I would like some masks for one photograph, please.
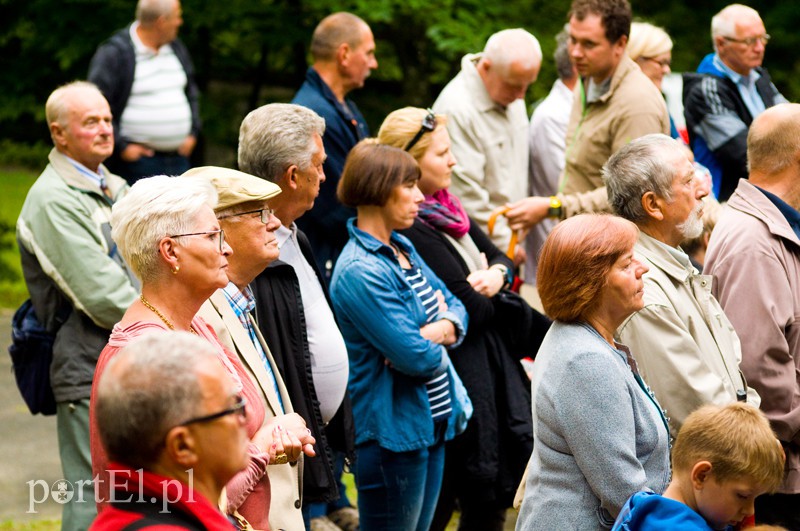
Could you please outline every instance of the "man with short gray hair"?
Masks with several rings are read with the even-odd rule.
[[[190,168],[189,158],[195,147],[201,126],[198,101],[199,91],[194,78],[194,69],[187,48],[176,36],[183,22],[180,0],[139,0],[136,7],[136,21],[127,27],[118,31],[98,48],[90,63],[88,79],[97,84],[108,100],[112,111],[117,142],[109,166],[132,184],[138,179],[155,175],[179,175]]]
[[[468,214],[486,231],[491,213],[498,208],[527,196],[529,155],[528,142],[528,121],[524,98],[529,86],[537,79],[542,61],[542,52],[537,39],[523,28],[501,30],[489,38],[482,53],[464,55],[461,62],[461,71],[442,91],[433,106],[434,111],[448,116],[447,128],[452,141],[452,151],[458,163],[453,169],[451,189],[459,198]],[[493,242],[504,251],[508,248],[512,232],[503,221],[494,228]],[[524,252],[521,246],[517,248],[515,263],[524,262]]]
[[[342,454],[351,454],[353,449],[352,414],[346,391],[348,376],[348,360],[346,346],[335,320],[325,280],[314,259],[311,244],[295,222],[312,208],[326,177],[323,169],[326,158],[324,139],[327,134],[324,120],[311,110],[298,105],[274,103],[260,107],[247,115],[240,126],[238,160],[240,169],[279,185],[281,193],[268,202],[282,224],[275,232],[280,248],[280,258],[268,266],[252,283],[256,301],[256,315],[259,327],[272,351],[296,410],[307,422],[317,438],[318,458],[307,461],[304,468],[304,517],[312,529],[331,528],[328,520],[341,523],[346,516],[355,521],[356,515],[340,482]]]
[[[643,378],[653,390],[661,406],[666,409],[674,437],[690,413],[704,404],[724,405],[736,401],[746,401],[756,407],[761,403],[758,394],[747,385],[739,370],[741,351],[739,339],[718,303],[711,293],[712,281],[710,276],[699,274],[679,245],[685,239],[699,236],[703,229],[702,218],[703,199],[708,193],[707,185],[695,176],[695,169],[681,144],[662,133],[642,137],[627,144],[614,154],[603,167],[603,178],[607,189],[609,204],[618,215],[635,223],[641,230],[634,250],[638,259],[650,268],[644,276],[643,309],[630,316],[616,332],[616,339],[630,348]]]
[[[324,119],[327,131],[323,141],[327,154],[324,169],[328,181],[321,187],[318,202],[298,224],[308,237],[318,266],[325,274],[326,284],[330,278],[335,261],[348,239],[346,221],[355,215],[355,211],[342,205],[336,197],[336,190],[346,157],[356,143],[369,135],[369,129],[363,116],[353,101],[346,97],[350,92],[363,87],[372,70],[379,67],[375,56],[375,41],[370,27],[359,17],[351,13],[338,12],[325,17],[314,30],[310,47],[313,63],[307,71],[305,80],[291,103],[304,106],[312,110]]]
[[[218,505],[223,488],[228,481],[248,464],[245,400],[208,342],[186,332],[161,331],[149,333],[131,341],[108,363],[97,384],[95,406],[99,434],[112,462],[108,467],[112,480],[109,505],[88,529],[99,531],[138,529],[198,529],[196,522],[202,522],[203,529],[234,530],[233,524],[219,511]]]
[[[714,193],[719,201],[725,201],[733,192],[741,178],[747,178],[746,142],[748,129],[753,119],[767,108],[787,101],[772,83],[768,71],[761,66],[770,37],[757,11],[741,4],[730,4],[712,18],[711,31],[714,53],[706,55],[694,73],[684,73],[684,111],[692,149],[698,162],[707,167],[712,175]]]

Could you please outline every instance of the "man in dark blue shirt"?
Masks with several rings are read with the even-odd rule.
[[[370,27],[360,18],[347,12],[337,12],[323,19],[313,33],[310,49],[314,62],[307,72],[306,79],[292,102],[312,109],[325,120],[326,127],[323,143],[328,157],[323,167],[326,178],[313,208],[296,222],[308,237],[320,270],[324,272],[325,279],[329,280],[336,259],[347,240],[346,220],[355,215],[354,211],[341,205],[336,198],[336,190],[346,158],[351,148],[360,140],[369,136],[369,129],[355,103],[345,97],[350,91],[362,87],[370,72],[378,66],[375,56],[375,43]]]

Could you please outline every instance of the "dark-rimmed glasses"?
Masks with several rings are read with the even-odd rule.
[[[219,243],[219,251],[221,255],[225,252],[223,250],[225,238],[224,230],[218,229],[219,230],[200,232],[195,233],[177,234],[167,236],[170,238],[174,238],[188,236],[204,235],[217,234],[219,235],[218,239]]]
[[[433,132],[437,126],[436,118],[434,113],[430,108],[426,110],[429,112],[423,119],[419,130],[416,134],[405,147],[404,151],[408,152],[420,139],[425,132]]]
[[[763,34],[765,35],[751,37],[743,39],[738,39],[730,37],[724,36],[722,37],[727,41],[745,45],[749,47],[753,46],[758,42],[766,46],[771,38],[770,34]]]
[[[192,418],[179,424],[179,426],[186,426],[192,424],[209,422],[229,415],[236,414],[240,415],[244,418],[246,418],[246,399],[241,396],[237,398],[237,402],[230,408],[213,414]]]
[[[256,213],[260,213],[260,219],[261,223],[265,224],[269,223],[270,218],[274,213],[274,209],[267,207],[264,208],[233,214],[222,216],[217,218],[218,220],[225,219],[233,217]]]

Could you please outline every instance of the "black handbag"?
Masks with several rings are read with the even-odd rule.
[[[57,330],[48,331],[39,321],[29,298],[17,310],[12,319],[12,343],[8,349],[12,361],[16,384],[23,398],[32,414],[52,415],[56,414],[56,403],[50,383],[50,366],[52,361],[54,340]],[[57,321],[59,328],[62,321]]]
[[[527,357],[535,358],[542,341],[550,326],[551,320],[534,309],[518,294],[507,289],[502,289],[492,299],[495,311],[494,320],[494,326],[499,333],[510,353],[519,359]]]

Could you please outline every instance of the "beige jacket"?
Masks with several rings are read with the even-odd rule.
[[[618,341],[628,346],[637,362],[641,375],[651,388],[670,419],[670,428],[674,437],[689,414],[700,406],[709,403],[723,405],[737,401],[737,391],[744,392],[748,403],[758,407],[761,401],[755,390],[748,387],[740,371],[741,347],[738,336],[711,291],[711,276],[699,274],[690,264],[683,265],[657,240],[642,232],[635,247],[636,256],[650,268],[644,276],[644,308],[628,318],[616,333]]]
[[[663,96],[652,82],[627,55],[623,56],[612,77],[609,90],[596,102],[585,104],[584,79],[577,86],[567,133],[566,163],[560,179],[558,196],[562,203],[562,217],[568,217],[584,212],[610,212],[606,191],[601,178],[601,169],[610,156],[626,143],[645,135],[655,133],[669,134],[669,117]]]
[[[454,167],[450,189],[461,201],[466,211],[487,234],[487,223],[492,211],[498,207],[527,197],[529,153],[528,140],[528,118],[524,101],[519,99],[504,108],[492,101],[475,67],[482,54],[468,54],[462,58],[461,71],[442,91],[433,106],[436,113],[445,114],[448,118],[447,127],[452,143],[452,151],[458,164]],[[508,248],[511,232],[505,222],[505,218],[500,218],[495,226],[492,241],[504,252]]]
[[[281,413],[281,407],[274,390],[274,386],[249,335],[228,303],[222,291],[218,289],[201,308],[198,313],[214,330],[223,346],[237,354],[245,367],[264,394],[265,419],[273,418]],[[302,458],[295,463],[282,465],[269,465],[268,470],[271,497],[269,511],[269,525],[272,530],[284,529],[290,531],[305,529],[301,511],[301,498]],[[276,376],[283,406],[288,414],[293,411],[290,398],[267,345],[258,328],[254,325],[257,336],[271,364],[273,372]]]

